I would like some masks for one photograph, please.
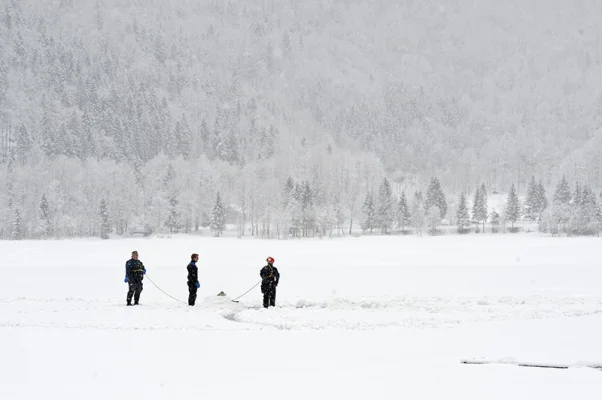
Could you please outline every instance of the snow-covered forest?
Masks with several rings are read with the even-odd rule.
[[[533,221],[540,230],[554,234],[598,234],[602,220],[599,207],[602,184],[602,32],[599,21],[602,3],[591,0],[478,1],[360,0],[301,1],[297,0],[62,0],[58,1],[4,0],[0,10],[0,238],[9,239],[189,232],[208,226],[218,236],[228,227],[239,234],[282,238],[365,233],[437,233],[440,226],[453,226],[453,232],[515,231],[518,221]],[[502,206],[491,207],[492,195],[503,196]]]

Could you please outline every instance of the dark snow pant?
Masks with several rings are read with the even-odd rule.
[[[263,293],[263,304],[264,308],[268,308],[270,306],[275,306],[276,290],[276,286],[271,286],[273,287],[268,287]]]
[[[194,306],[197,296],[197,288],[196,283],[194,284],[188,284],[189,292],[188,304],[191,306]]]
[[[133,282],[129,282],[129,289],[127,295],[127,304],[130,305],[133,296],[134,300],[134,304],[138,304],[139,302],[141,292],[143,289],[143,284],[142,282],[138,282],[134,283]]]

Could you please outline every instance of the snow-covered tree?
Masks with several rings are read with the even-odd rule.
[[[108,209],[105,199],[101,199],[99,211],[100,229],[100,237],[103,239],[109,239],[110,227]]]
[[[50,210],[46,195],[43,193],[41,200],[40,206],[41,232],[44,237],[47,237],[51,235],[51,227],[50,214]]]
[[[33,145],[33,141],[24,124],[20,124],[17,128],[16,133],[16,157],[20,164],[20,165],[24,165],[26,161],[28,155]]]
[[[466,197],[463,192],[460,197],[460,200],[456,215],[458,231],[460,233],[464,233],[468,232],[468,228],[470,227],[470,220],[467,203]]]
[[[431,207],[436,206],[439,208],[441,215],[441,219],[445,218],[447,214],[447,201],[438,178],[432,177],[427,192],[427,197],[424,205],[425,211],[428,211]]]
[[[220,192],[217,192],[212,214],[211,223],[210,227],[212,232],[218,237],[225,231],[226,225],[226,211],[223,203],[221,197]]]
[[[564,175],[561,180],[558,184],[554,196],[554,203],[564,205],[569,205],[572,199],[570,187]]]
[[[587,184],[581,185],[577,183],[574,196],[573,201],[570,207],[570,218],[569,222],[570,228],[570,233],[576,235],[596,235],[599,231],[598,214],[599,208],[596,196]]]
[[[181,223],[180,218],[181,215],[179,202],[176,196],[172,195],[169,201],[169,213],[165,224],[169,230],[170,233],[178,233],[181,227]]]
[[[524,205],[525,215],[525,219],[533,221],[537,220],[540,213],[539,198],[539,187],[536,182],[534,175],[529,184],[527,192],[527,196]]]
[[[316,217],[314,205],[314,197],[315,193],[312,191],[309,181],[304,181],[301,191],[301,205],[303,220],[302,219],[303,229],[303,236],[306,237],[313,236],[316,226]]]
[[[548,224],[551,230],[559,233],[567,230],[567,225],[570,221],[571,215],[571,205],[572,197],[569,185],[564,175],[556,188],[548,220]]]
[[[546,194],[545,189],[542,182],[540,181],[537,188],[537,197],[536,195],[537,201],[538,210],[541,218],[541,214],[548,208],[548,202]]]
[[[370,191],[366,196],[362,209],[364,215],[364,219],[362,223],[362,228],[364,231],[369,230],[371,234],[376,225],[376,213],[373,196]]]
[[[392,227],[394,220],[394,201],[390,184],[387,178],[384,178],[379,189],[378,202],[378,206],[376,214],[376,221],[378,226],[383,234],[388,234]]]
[[[12,229],[12,239],[15,240],[22,240],[24,237],[24,233],[23,231],[24,229],[20,211],[17,209],[15,209],[13,218]]]
[[[472,213],[473,219],[477,224],[477,233],[479,229],[478,225],[481,221],[483,225],[483,233],[485,230],[485,224],[487,220],[488,216],[487,203],[487,191],[484,183],[479,187],[477,188],[474,199]]]
[[[176,124],[174,131],[175,140],[175,144],[178,154],[184,156],[182,157],[187,158],[190,156],[192,143],[192,135],[191,130],[188,124],[187,119],[184,113]]]
[[[411,215],[409,205],[406,197],[405,190],[401,194],[398,205],[397,216],[397,223],[399,227],[403,230],[401,231],[405,233],[405,228],[411,224]]]
[[[520,216],[520,208],[518,196],[517,196],[514,184],[512,184],[508,197],[506,207],[505,217],[505,221],[512,223],[512,230],[514,230],[514,225],[518,220]]]

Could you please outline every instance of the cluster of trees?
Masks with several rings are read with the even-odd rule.
[[[475,233],[486,232],[486,223],[491,224],[491,232],[495,233],[509,225],[510,232],[518,232],[517,222],[537,223],[540,231],[557,235],[563,233],[567,235],[598,235],[602,227],[602,211],[596,195],[588,185],[577,182],[573,193],[565,177],[558,183],[551,206],[548,201],[545,188],[541,181],[537,182],[532,176],[523,204],[520,200],[514,184],[510,187],[505,204],[498,210],[488,207],[487,189],[484,183],[477,187],[471,205],[465,193],[460,194],[453,224],[451,216],[447,214],[447,201],[437,178],[431,178],[425,200],[421,192],[416,191],[410,208],[405,191],[401,192],[395,208],[395,200],[391,194],[389,182],[385,177],[381,185],[376,202],[372,193],[368,193],[362,209],[364,216],[362,228],[366,233],[373,233],[375,229],[383,234],[387,234],[396,229],[406,234],[406,228],[413,229],[418,236],[426,227],[431,234],[437,234],[437,228],[443,224],[456,226],[458,233],[465,234],[471,232],[471,226],[475,225]]]
[[[564,176],[556,188],[551,206],[541,216],[540,229],[545,232],[549,232],[555,235],[564,234],[569,235],[598,235],[601,229],[602,219],[602,212],[596,195],[592,189],[586,184],[576,182],[574,191],[571,191],[570,186]]]
[[[407,226],[415,229],[418,235],[422,234],[423,228],[427,225],[433,234],[447,214],[447,201],[438,178],[432,177],[425,198],[420,191],[415,192],[411,206],[408,201],[404,190],[397,201],[392,194],[391,185],[386,177],[380,185],[376,199],[371,191],[367,194],[362,209],[365,216],[362,225],[362,229],[371,233],[376,229],[383,234],[388,234],[395,228],[400,228],[404,234]]]
[[[518,231],[517,223],[538,224],[541,231],[557,235],[598,235],[602,222],[602,214],[597,194],[586,183],[576,183],[573,191],[564,176],[557,185],[552,200],[548,201],[544,185],[533,178],[521,203],[514,185],[510,187],[506,203],[497,209],[488,205],[489,198],[485,184],[478,186],[471,205],[464,192],[457,198],[446,195],[438,178],[431,178],[425,194],[417,189],[410,200],[403,186],[393,186],[377,163],[373,165],[356,160],[339,170],[336,179],[338,186],[333,186],[314,169],[313,179],[296,180],[289,176],[281,183],[266,178],[273,165],[267,162],[262,169],[234,168],[228,171],[229,164],[223,164],[219,170],[211,170],[211,163],[205,159],[173,163],[166,159],[141,171],[140,177],[132,168],[122,179],[124,165],[90,162],[84,165],[65,158],[50,166],[30,160],[23,169],[16,168],[12,173],[0,177],[8,191],[2,193],[3,199],[12,198],[12,208],[1,213],[0,237],[7,239],[88,236],[107,238],[111,235],[192,232],[208,227],[217,237],[235,227],[239,236],[250,235],[265,237],[293,238],[352,234],[360,230],[365,234],[390,234],[397,230],[404,234],[411,232],[421,236],[424,231],[437,235],[442,227],[453,227],[462,233],[486,231],[489,223],[493,232],[509,227],[511,232]],[[323,162],[341,162],[346,159],[326,149]],[[112,178],[101,180],[106,172]],[[221,188],[228,188],[225,199]],[[214,183],[219,171],[223,176]],[[380,184],[375,184],[377,176],[381,176]]]
[[[295,157],[287,152],[252,164],[243,166],[222,162],[217,163],[202,155],[195,158],[170,160],[166,155],[157,157],[139,169],[111,160],[79,160],[63,156],[52,159],[45,158],[42,149],[35,145],[24,165],[3,166],[4,173],[0,174],[0,185],[7,190],[0,191],[0,239],[93,236],[107,237],[111,235],[192,232],[210,227],[218,236],[235,225],[239,235],[250,235],[266,237],[307,237],[347,232],[354,229],[361,217],[361,198],[386,174],[377,158],[322,146],[307,150],[307,155]]]

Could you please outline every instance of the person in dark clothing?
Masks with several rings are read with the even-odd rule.
[[[199,255],[195,253],[191,255],[191,260],[187,267],[188,273],[188,280],[187,282],[189,291],[189,295],[188,302],[189,306],[194,306],[196,301],[197,293],[197,289],[201,287],[198,278],[198,268],[195,263],[198,262]]]
[[[131,259],[127,261],[125,266],[126,274],[124,282],[128,283],[129,287],[127,295],[127,306],[132,306],[132,297],[134,300],[134,306],[139,304],[140,295],[143,289],[143,283],[142,283],[144,274],[146,274],[146,270],[142,262],[138,258],[138,252],[133,250]]]
[[[277,269],[273,264],[275,260],[271,257],[268,257],[266,261],[267,261],[267,265],[262,268],[260,272],[260,276],[262,280],[261,285],[261,290],[263,294],[263,304],[264,308],[268,308],[270,306],[275,306],[276,291],[276,287],[278,286],[280,275]]]

